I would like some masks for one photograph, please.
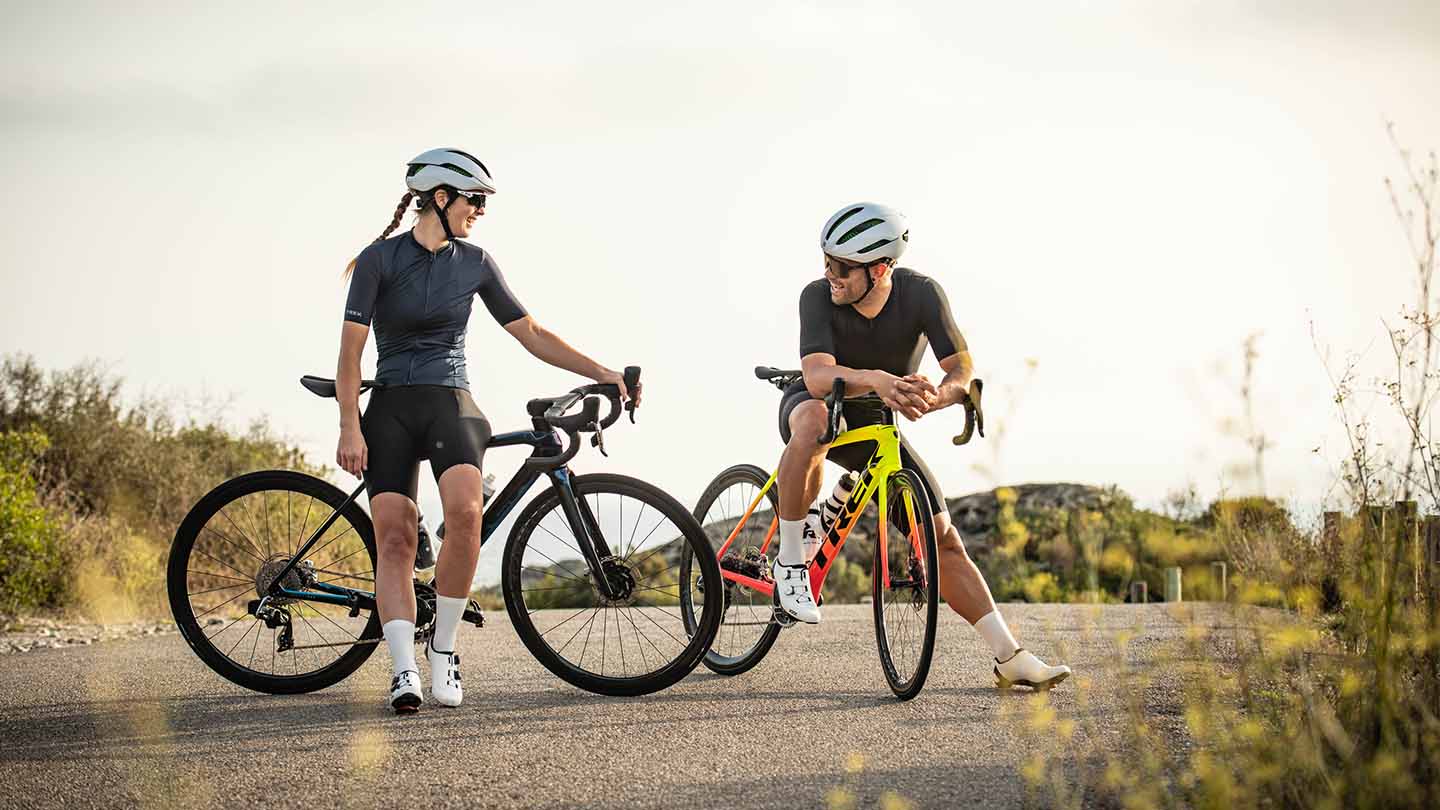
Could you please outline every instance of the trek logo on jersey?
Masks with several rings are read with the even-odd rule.
[[[359,317],[363,318],[364,317],[363,313],[357,310],[347,309],[346,312],[347,316]]]

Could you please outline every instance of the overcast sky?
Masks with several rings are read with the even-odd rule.
[[[1007,430],[968,449],[949,446],[961,414],[941,411],[906,429],[952,496],[994,485],[971,464],[990,463],[1001,482],[1058,481],[1117,484],[1147,505],[1192,482],[1205,495],[1250,485],[1224,469],[1247,454],[1219,425],[1235,414],[1243,340],[1260,332],[1256,418],[1274,446],[1265,463],[1270,494],[1315,504],[1329,490],[1339,449],[1326,380],[1308,325],[1338,354],[1363,350],[1383,368],[1381,316],[1395,312],[1411,289],[1405,247],[1381,181],[1400,170],[1384,121],[1413,149],[1440,147],[1440,13],[1433,2],[1062,2],[1046,5],[687,3],[616,4],[290,4],[25,4],[8,10],[0,39],[1,352],[29,352],[50,369],[100,357],[138,393],[231,396],[237,425],[262,414],[319,460],[333,460],[337,410],[295,384],[302,373],[334,374],[347,261],[385,227],[403,188],[404,161],[431,146],[457,146],[482,157],[501,191],[471,238],[494,253],[518,296],[539,321],[609,366],[643,365],[648,389],[639,424],[613,429],[608,462],[587,448],[574,466],[627,472],[656,481],[690,504],[717,470],[743,460],[774,467],[777,393],[749,376],[754,364],[797,365],[797,293],[822,271],[817,231],[834,209],[854,200],[883,201],[909,214],[913,237],[904,263],[942,281],[988,389],[992,426]],[[531,359],[477,306],[468,341],[473,394],[498,431],[522,427],[524,399],[560,393],[581,381]],[[506,478],[522,454],[497,450],[489,468]],[[428,474],[421,506],[439,514]]]

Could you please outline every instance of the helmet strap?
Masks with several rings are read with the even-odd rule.
[[[430,197],[431,207],[435,209],[447,239],[453,241],[455,238],[448,222],[448,209],[459,195],[452,192],[447,192],[447,201],[444,207],[437,207],[433,190]]]
[[[865,265],[863,270],[867,283],[867,289],[865,293],[851,305],[857,305],[864,301],[867,296],[872,292],[875,287],[875,283],[869,271],[871,265]]]

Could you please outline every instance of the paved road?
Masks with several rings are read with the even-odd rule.
[[[1014,710],[1037,696],[994,690],[989,658],[973,629],[944,611],[934,668],[922,696],[907,704],[892,700],[879,670],[868,606],[828,606],[820,627],[788,630],[761,666],[737,678],[720,678],[702,669],[666,693],[638,699],[598,698],[559,682],[530,658],[501,613],[484,629],[461,628],[468,699],[459,710],[429,706],[414,718],[395,718],[381,707],[390,672],[382,651],[346,682],[314,695],[274,697],[249,693],[211,674],[176,635],[0,656],[0,807],[144,806],[306,808],[335,806],[680,808],[844,806],[848,795],[857,807],[1019,807],[1026,799],[1018,769],[1028,752]],[[1116,655],[1115,634],[1140,629],[1124,655],[1142,663],[1183,633],[1186,621],[1217,624],[1225,614],[1213,607],[1003,605],[1022,643],[1049,659],[1062,658],[1080,674],[1051,694],[1061,718],[1077,713],[1076,689]],[[1146,700],[1161,727],[1179,736],[1174,699],[1178,686],[1161,673]],[[1114,715],[1124,684],[1094,679],[1083,711]]]

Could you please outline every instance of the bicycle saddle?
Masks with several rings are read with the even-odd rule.
[[[321,397],[332,398],[336,396],[335,380],[311,375],[303,375],[300,380],[301,385],[313,393]],[[363,392],[370,389],[379,387],[375,380],[361,380],[360,391]]]

